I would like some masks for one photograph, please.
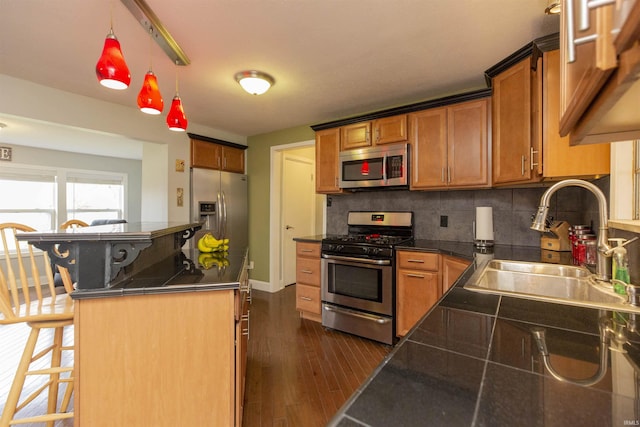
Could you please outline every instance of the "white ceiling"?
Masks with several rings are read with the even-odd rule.
[[[189,122],[243,136],[249,136],[301,125],[310,125],[485,87],[484,71],[535,38],[558,31],[559,17],[544,15],[546,0],[148,0],[149,5],[191,60],[191,65],[178,68],[179,90]],[[175,91],[176,67],[156,44],[151,44],[149,36],[119,0],[0,0],[0,73],[81,95],[128,106],[135,106],[137,94],[151,58],[165,102],[165,115]],[[113,10],[113,25],[132,75],[132,85],[125,91],[108,90],[98,84],[94,70],[109,28],[110,10]],[[264,95],[254,96],[245,93],[235,81],[234,74],[245,69],[257,69],[273,74],[276,85]],[[18,117],[3,117],[0,111],[0,122],[19,121]],[[28,121],[23,124],[35,128],[42,123]],[[74,134],[78,129],[63,130]]]

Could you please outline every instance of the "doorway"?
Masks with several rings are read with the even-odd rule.
[[[295,282],[295,243],[292,238],[325,233],[325,196],[315,194],[315,140],[301,142],[271,147],[270,218],[270,272],[269,289],[264,289],[273,292],[279,291],[287,285]]]

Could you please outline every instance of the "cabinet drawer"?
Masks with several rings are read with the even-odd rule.
[[[296,255],[299,256],[307,257],[320,258],[321,252],[321,246],[319,243],[297,242],[296,245]]]
[[[321,264],[320,259],[310,259],[298,257],[296,261],[296,282],[314,286],[319,287],[320,285],[320,272]]]
[[[398,268],[403,268],[434,271],[439,271],[440,255],[435,253],[428,253],[408,251],[398,251],[396,254]]]
[[[299,311],[305,311],[320,315],[321,314],[320,287],[302,285],[298,283],[296,286],[296,309]]]

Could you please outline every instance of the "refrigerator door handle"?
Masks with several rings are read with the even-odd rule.
[[[221,233],[222,231],[222,206],[221,193],[219,192],[217,193],[216,210],[216,230],[218,234],[219,235],[215,237],[222,240],[223,236]]]
[[[222,205],[222,224],[221,237],[218,238],[226,238],[227,236],[226,227],[227,229],[227,206],[226,202],[225,193],[221,191]]]

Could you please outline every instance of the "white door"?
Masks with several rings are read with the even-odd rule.
[[[282,224],[282,269],[283,285],[295,284],[296,274],[296,248],[293,238],[313,235],[315,216],[315,189],[314,176],[315,170],[313,162],[309,159],[285,154],[283,155],[282,196]]]

